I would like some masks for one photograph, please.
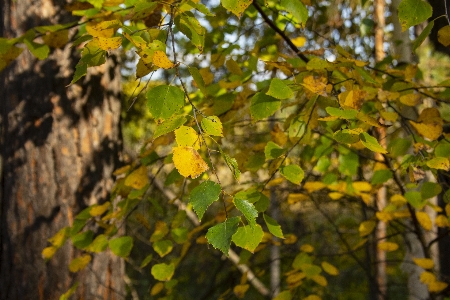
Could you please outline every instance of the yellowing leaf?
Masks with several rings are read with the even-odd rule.
[[[400,206],[404,204],[406,204],[407,201],[405,197],[399,194],[394,194],[396,195],[391,196],[390,201],[395,205]]]
[[[448,218],[444,215],[441,214],[436,217],[435,222],[436,226],[441,227],[449,227],[450,225]]]
[[[44,259],[46,261],[53,257],[56,252],[58,249],[58,248],[54,246],[52,246],[44,248],[41,254]]]
[[[324,77],[320,77],[316,78],[312,75],[308,75],[303,79],[303,83],[302,85],[309,90],[314,93],[323,96],[327,97],[327,78]]]
[[[91,216],[99,216],[103,214],[110,206],[110,202],[108,201],[101,205],[97,205],[92,207],[89,212]]]
[[[157,282],[152,288],[149,295],[154,296],[161,292],[164,288],[164,284],[161,282]]]
[[[432,273],[428,271],[424,271],[426,272],[422,272],[420,276],[420,281],[425,284],[429,285],[431,283],[436,282],[436,276]]]
[[[290,285],[291,285],[295,284],[299,282],[306,277],[306,274],[302,272],[297,272],[290,274],[286,279],[287,283]]]
[[[376,216],[380,221],[387,222],[391,221],[393,218],[393,214],[389,212],[381,211],[383,212],[376,212]]]
[[[201,126],[205,133],[212,136],[218,136],[223,137],[223,128],[222,124],[220,120],[217,116],[209,116],[211,117],[203,118],[201,122]]]
[[[450,27],[449,25],[443,26],[445,27],[440,28],[437,34],[438,38],[438,41],[446,47],[450,45]]]
[[[324,183],[316,181],[317,182],[306,182],[304,185],[304,189],[308,191],[308,193],[311,193],[318,190],[325,188],[327,186]]]
[[[191,147],[192,147],[196,150],[200,149],[201,142],[201,138],[199,134],[196,132],[194,128],[187,126],[183,125],[174,131],[175,133],[175,139],[177,143],[178,146]]]
[[[122,23],[118,20],[113,20],[109,21],[104,21],[99,23],[91,22],[87,23],[86,25],[86,29],[89,34],[95,37],[101,37],[108,38],[113,36],[115,32],[116,28],[118,28],[121,24]]]
[[[165,52],[158,50],[156,51],[154,51],[152,60],[154,65],[155,65],[161,68],[168,69],[175,67],[175,63],[174,65],[168,58]]]
[[[434,266],[434,261],[432,259],[426,258],[413,258],[414,263],[419,266],[425,269],[432,269]]]
[[[435,281],[430,283],[429,282],[428,288],[430,292],[434,293],[438,293],[442,291],[447,288],[448,284],[444,282],[439,281]]]
[[[314,275],[310,277],[312,278],[311,279],[320,285],[324,287],[327,286],[328,283],[325,277],[321,275]]]
[[[397,243],[389,242],[379,242],[377,246],[378,249],[381,250],[389,252],[397,250],[399,247]]]
[[[127,176],[124,183],[127,186],[137,189],[141,189],[149,183],[149,178],[147,172],[147,168],[144,166],[140,166],[140,167]]]
[[[305,298],[302,299],[304,300],[322,300],[322,298],[316,295],[310,295]]]
[[[417,132],[422,136],[429,139],[429,140],[433,141],[439,138],[442,133],[443,127],[443,121],[438,110],[435,108],[425,108],[421,113],[418,119],[418,122],[410,121],[410,123]]]
[[[312,245],[308,244],[303,244],[300,248],[301,251],[303,252],[310,253],[314,251],[314,247]]]
[[[104,50],[107,51],[119,48],[121,46],[122,42],[122,38],[120,37],[113,37],[109,38],[101,37],[95,37],[95,41],[96,40],[99,47]]]
[[[428,167],[435,169],[449,170],[450,166],[450,163],[448,158],[442,157],[436,157],[430,160],[426,163]]]
[[[361,237],[362,237],[366,236],[372,233],[376,226],[376,222],[373,220],[368,220],[370,221],[365,221],[360,224],[359,229],[359,233]]]
[[[336,267],[329,263],[324,261],[321,264],[323,270],[330,275],[337,276],[339,274],[339,270]]]
[[[357,181],[352,183],[353,189],[358,192],[370,192],[372,189],[372,185],[370,183],[362,181]]]
[[[367,95],[367,92],[362,90],[351,90],[342,93],[338,95],[339,101],[339,102],[343,108],[349,108],[360,109],[364,99]]]
[[[419,94],[408,94],[401,96],[399,99],[400,102],[408,106],[415,106],[420,103],[421,98]]]
[[[89,254],[85,254],[85,255],[78,257],[72,260],[69,266],[69,270],[74,273],[79,271],[83,269],[88,265],[91,260],[91,256]]]
[[[429,216],[426,212],[416,212],[416,216],[419,223],[425,230],[431,230],[432,228],[432,222]]]
[[[303,201],[310,200],[310,197],[308,195],[297,193],[291,193],[293,194],[289,194],[287,200],[288,204],[294,204],[298,202]]]
[[[239,284],[233,288],[233,291],[237,298],[242,299],[245,295],[250,286],[249,284]]]
[[[204,172],[209,168],[207,164],[193,147],[178,146],[173,148],[173,161],[177,169],[182,176],[187,177],[191,176],[192,179],[196,178]]]
[[[306,38],[301,36],[297,37],[292,39],[291,40],[296,47],[302,47],[304,46],[306,42]]]

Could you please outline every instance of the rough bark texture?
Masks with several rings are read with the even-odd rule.
[[[0,299],[56,299],[76,282],[80,284],[73,299],[122,299],[125,292],[122,281],[124,269],[123,262],[109,253],[95,255],[86,269],[76,274],[69,273],[68,263],[80,253],[68,243],[46,264],[41,256],[41,252],[48,244],[47,239],[64,227],[71,224],[77,213],[88,205],[107,200],[112,183],[112,172],[117,166],[117,159],[120,148],[119,119],[120,113],[119,91],[120,85],[120,74],[115,59],[110,57],[106,66],[97,68],[78,84],[66,87],[70,82],[77,59],[77,49],[66,48],[54,50],[47,60],[37,61],[25,50],[17,60],[0,74],[0,155],[1,250],[0,277]],[[55,0],[0,0],[2,19],[0,26],[0,35],[6,37],[17,37],[34,26],[69,22],[71,17],[62,10],[65,1]]]

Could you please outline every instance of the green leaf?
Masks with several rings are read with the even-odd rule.
[[[175,264],[173,263],[169,264],[161,263],[154,265],[151,269],[151,273],[153,277],[157,280],[162,281],[167,281],[171,279],[174,273],[175,269]]]
[[[360,138],[363,145],[370,150],[374,152],[375,152],[384,154],[388,152],[378,143],[377,139],[364,132],[360,134]]]
[[[25,44],[32,54],[40,60],[46,59],[47,58],[50,51],[50,49],[47,45],[43,44],[36,43],[31,40],[25,39],[24,42]]]
[[[263,217],[268,228],[270,233],[271,233],[275,236],[280,238],[284,238],[284,236],[282,232],[281,227],[277,222],[276,220],[272,218],[265,214],[263,214]]]
[[[129,236],[123,236],[125,237],[120,237],[113,239],[112,238],[109,242],[109,247],[114,254],[121,257],[128,257],[133,247],[133,238]]]
[[[404,195],[408,202],[409,203],[414,207],[417,209],[421,209],[425,204],[424,200],[423,200],[420,192],[416,191],[408,191]]]
[[[358,113],[358,111],[354,109],[343,109],[332,107],[326,107],[326,110],[329,115],[337,117],[341,119],[355,119]]]
[[[288,12],[292,14],[303,26],[305,25],[308,18],[308,11],[305,5],[299,0],[282,0],[281,2],[281,6]]]
[[[76,289],[78,288],[79,282],[76,282],[75,284],[71,286],[69,290],[67,290],[64,294],[60,296],[59,300],[69,300],[71,296],[75,293]]]
[[[88,247],[92,242],[94,234],[95,233],[91,230],[86,231],[82,232],[81,232],[71,237],[71,240],[74,246],[79,249],[84,249]]]
[[[211,181],[205,181],[193,189],[190,195],[189,203],[192,205],[194,210],[198,216],[200,220],[201,220],[207,208],[214,202],[218,200],[221,192],[221,188],[219,184]]]
[[[273,97],[260,92],[258,92],[252,97],[251,102],[250,110],[252,118],[256,121],[269,117],[279,109],[281,105],[281,101]]]
[[[356,153],[350,152],[346,153],[348,154],[340,154],[339,159],[339,164],[338,168],[341,173],[350,176],[356,175],[359,165],[359,157]]]
[[[308,278],[312,277],[316,275],[319,275],[322,271],[322,269],[318,266],[311,264],[303,264],[301,265],[300,266],[300,270],[301,270],[305,273]]]
[[[266,146],[264,151],[266,160],[275,159],[279,157],[284,154],[285,151],[286,150],[279,146],[275,143],[271,141],[269,141]]]
[[[238,164],[236,159],[231,157],[222,151],[221,147],[219,147],[219,150],[225,161],[228,167],[233,174],[234,178],[238,181],[239,181],[240,175],[241,173],[238,167]]]
[[[239,227],[236,233],[232,236],[232,240],[236,245],[253,253],[256,248],[262,240],[264,233],[260,225],[257,224],[256,226],[252,226],[248,225],[247,226]]]
[[[198,69],[194,67],[189,67],[188,69],[194,81],[197,86],[205,96],[208,95],[208,92],[205,86],[205,83]]]
[[[252,227],[256,225],[256,219],[258,215],[258,213],[253,204],[246,200],[237,198],[234,198],[234,203],[236,207],[239,211],[243,213],[249,224]]]
[[[153,254],[150,254],[146,256],[142,262],[140,266],[140,268],[144,268],[145,267],[151,262],[153,258]]]
[[[333,137],[337,142],[345,144],[351,144],[356,143],[360,140],[359,135],[361,133],[359,130],[351,129],[344,129],[342,130],[336,131],[333,135]]]
[[[245,10],[252,2],[252,0],[221,0],[221,3],[224,8],[230,11],[238,17],[242,16],[241,15]]]
[[[292,295],[290,291],[288,290],[286,290],[281,292],[274,298],[272,299],[274,300],[292,300]]]
[[[172,229],[171,234],[172,237],[175,242],[179,244],[182,244],[186,242],[188,238],[188,229],[184,227],[179,227],[181,228],[176,228]]]
[[[180,14],[175,17],[175,24],[180,31],[187,37],[191,40],[192,44],[194,44],[201,53],[204,47],[205,39],[205,34],[206,30],[200,23],[192,12],[187,11]]]
[[[276,78],[275,78],[271,80],[271,81],[268,92],[265,94],[271,96],[277,99],[286,99],[291,98],[295,95],[294,94],[293,92],[288,85],[286,85],[284,81],[280,79]]]
[[[421,188],[421,195],[422,199],[429,199],[438,195],[442,192],[442,187],[438,183],[430,182],[424,182]]]
[[[296,255],[292,264],[292,268],[295,269],[300,269],[301,266],[307,264],[312,264],[312,259],[308,254],[304,252],[300,252],[300,253]]]
[[[425,21],[432,16],[432,9],[431,5],[427,2],[423,0],[402,0],[398,7],[398,15],[401,26],[403,31],[407,30],[412,26],[419,24]]]
[[[98,253],[105,251],[108,245],[108,240],[106,236],[107,235],[101,234],[97,236],[93,241],[86,249],[86,250],[91,252]]]
[[[179,111],[184,105],[185,100],[184,99],[185,96],[183,91],[179,88],[174,86],[164,85],[154,87],[147,92],[147,105],[153,117],[157,120],[165,120],[169,118]]]
[[[445,141],[441,141],[436,147],[434,153],[436,157],[450,157],[450,143],[449,143]]]
[[[85,76],[86,76],[87,72],[87,64],[84,63],[80,61],[77,65],[76,64],[74,75],[72,80],[71,83],[72,84],[76,82],[81,78]]]
[[[183,125],[187,120],[184,116],[180,115],[175,115],[157,126],[154,133],[153,139],[155,139],[158,137],[173,131]]]
[[[393,178],[393,173],[391,170],[385,169],[381,169],[383,170],[379,170],[375,171],[371,180],[371,184],[374,185],[380,184],[384,183],[390,179]]]
[[[206,236],[208,241],[214,248],[218,249],[227,255],[230,247],[232,237],[236,232],[238,228],[238,224],[240,220],[240,217],[233,217],[228,219],[224,222],[218,224],[208,229]]]
[[[397,157],[405,155],[411,146],[412,142],[408,139],[400,138],[396,138],[389,143],[388,148],[389,153],[394,157]]]
[[[223,129],[222,124],[220,120],[217,116],[212,116],[204,118],[203,118],[201,122],[201,126],[205,133],[212,136],[218,136],[223,137]]]
[[[427,26],[423,29],[419,36],[414,40],[412,48],[413,51],[417,51],[416,50],[424,41],[430,34],[432,29],[434,26],[434,20],[430,22],[429,22]]]
[[[296,165],[289,165],[281,168],[280,172],[282,176],[283,176],[288,180],[295,184],[300,184],[304,177],[304,172],[300,166]]]
[[[153,245],[152,245],[155,252],[159,254],[160,257],[164,257],[165,256],[171,252],[173,248],[173,243],[169,240],[160,240],[158,241],[153,243]]]

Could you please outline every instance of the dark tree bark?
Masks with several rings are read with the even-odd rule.
[[[80,282],[74,299],[124,299],[123,279],[124,267],[122,261],[110,253],[95,254],[87,268],[77,274],[69,273],[68,265],[79,253],[68,243],[46,264],[40,253],[48,244],[47,239],[64,227],[72,224],[74,218],[79,211],[89,205],[107,200],[113,183],[112,174],[118,163],[117,159],[121,146],[121,138],[119,128],[120,104],[119,98],[120,74],[115,57],[110,57],[106,65],[95,69],[77,84],[69,86],[75,65],[79,58],[77,50],[68,45],[62,49],[55,49],[47,60],[37,61],[26,49],[14,63],[0,74],[0,202],[1,238],[0,287],[0,299],[57,299],[76,282]],[[68,2],[60,0],[0,0],[1,14],[0,35],[9,38],[19,36],[32,27],[73,21],[62,7]]]
[[[429,37],[434,46],[437,51],[450,55],[450,48],[445,46],[438,42],[437,36],[438,30],[447,25],[448,25],[448,19],[442,16],[446,14],[449,16],[450,10],[450,3],[447,3],[447,12],[445,9],[445,0],[429,0],[428,2],[430,3],[433,9],[433,13],[431,18],[428,20],[435,20],[435,23]]]

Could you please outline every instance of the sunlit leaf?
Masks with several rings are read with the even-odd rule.
[[[277,222],[276,220],[272,218],[265,214],[263,214],[263,217],[266,224],[268,228],[270,233],[271,233],[275,236],[280,238],[284,238],[284,236],[282,232],[281,227]]]
[[[249,225],[238,228],[237,232],[232,236],[232,240],[236,245],[253,253],[256,248],[262,240],[264,233],[260,225],[251,226]]]
[[[416,211],[416,216],[419,223],[422,227],[423,228],[428,231],[431,230],[433,225],[429,215],[425,212],[419,211],[417,213]]]
[[[175,115],[158,125],[154,133],[154,134],[153,138],[155,139],[163,135],[173,131],[183,125],[187,120],[184,116],[176,115]]]
[[[271,141],[269,141],[266,146],[264,151],[265,153],[266,160],[275,159],[279,157],[284,154],[285,150],[286,149],[284,149],[273,142]]]
[[[436,157],[429,160],[426,162],[427,166],[434,169],[449,170],[450,166],[450,162],[448,158],[442,157]]]
[[[445,27],[440,28],[437,34],[438,36],[438,41],[447,48],[450,44],[450,25],[443,26]]]
[[[368,133],[364,132],[360,134],[360,139],[363,145],[370,150],[374,152],[381,153],[387,153],[387,151],[378,143],[377,139],[369,135]]]
[[[223,129],[222,124],[220,120],[217,116],[212,116],[204,118],[203,118],[201,122],[201,126],[205,133],[212,136],[218,136],[223,137]]]
[[[175,64],[172,63],[167,56],[165,52],[157,50],[158,51],[154,51],[152,60],[154,65],[155,65],[161,68],[168,69],[175,67]]]
[[[191,147],[195,149],[196,150],[200,149],[201,141],[201,136],[196,132],[194,128],[186,126],[182,126],[180,127],[174,131],[175,135],[175,139],[177,143],[178,146]]]
[[[293,15],[297,20],[300,23],[304,26],[305,25],[308,18],[308,11],[305,5],[299,0],[281,0],[281,5],[284,9],[285,10]]]
[[[122,38],[120,37],[114,37],[108,38],[100,37],[96,37],[97,42],[100,48],[107,51],[116,49],[120,47],[122,43]]]
[[[253,204],[246,200],[237,198],[234,198],[234,203],[237,209],[244,215],[248,222],[251,227],[255,226],[256,224],[256,218],[258,215],[258,213]]]
[[[160,240],[158,241],[153,243],[152,246],[155,252],[159,254],[160,257],[164,257],[165,256],[171,252],[173,248],[173,243],[169,240]]]
[[[221,192],[221,188],[219,184],[211,181],[204,181],[199,185],[194,188],[190,194],[189,201],[192,205],[194,210],[198,216],[199,219],[201,220],[205,212],[209,206],[213,203],[218,200]]]
[[[433,293],[439,293],[446,289],[448,287],[448,283],[440,281],[435,281],[428,284],[428,290]]]
[[[433,141],[439,138],[442,133],[443,129],[443,120],[441,119],[439,111],[435,108],[425,108],[421,113],[418,118],[418,122],[410,121],[410,123],[415,130],[422,136],[429,139],[429,140]]]
[[[238,224],[240,221],[240,217],[232,217],[223,222],[216,225],[208,229],[206,236],[209,244],[211,244],[214,248],[218,249],[227,255],[230,247],[232,236],[237,232],[238,228]]]
[[[161,264],[155,264],[151,269],[151,273],[153,277],[157,280],[162,281],[167,281],[171,279],[174,273],[175,269],[175,264],[173,263],[168,264],[164,263],[159,263]]]
[[[184,106],[185,100],[185,96],[183,91],[179,88],[174,86],[164,85],[154,87],[147,92],[147,105],[152,115],[156,119],[165,120],[169,118],[179,111]]]
[[[277,99],[286,99],[291,98],[295,95],[294,94],[290,87],[283,80],[276,78],[275,78],[271,80],[271,81],[268,92],[265,94],[271,96]]]
[[[292,43],[297,47],[302,47],[304,46],[306,42],[306,38],[302,36],[301,36],[291,39]]]
[[[221,3],[224,8],[230,11],[238,17],[240,17],[242,14],[252,2],[252,0],[221,0]]]
[[[425,21],[432,16],[432,9],[431,5],[427,2],[423,0],[402,0],[398,7],[398,15],[401,26],[403,31],[407,30],[412,26],[419,24]]]
[[[302,168],[300,166],[296,165],[289,165],[281,168],[280,171],[281,175],[283,176],[290,181],[295,184],[300,184],[304,177],[304,172]]]
[[[187,177],[196,178],[199,176],[209,168],[205,161],[203,159],[193,147],[173,147],[173,161],[178,171],[182,176]]]
[[[127,176],[124,183],[125,185],[136,189],[140,189],[144,187],[148,184],[149,184],[149,180],[148,171],[146,166],[140,166],[139,168],[135,170]]]
[[[105,251],[108,245],[108,240],[106,236],[107,235],[101,234],[99,235],[98,235],[86,249],[86,250],[91,252],[98,253]]]
[[[431,283],[436,282],[436,276],[432,273],[428,271],[424,271],[426,272],[422,272],[420,276],[420,281],[425,284],[427,284],[427,285]]]

